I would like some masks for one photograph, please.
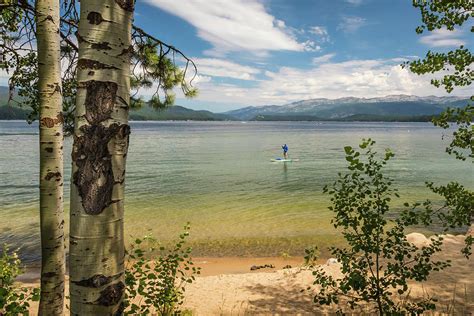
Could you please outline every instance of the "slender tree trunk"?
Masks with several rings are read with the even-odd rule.
[[[36,0],[37,17],[38,73],[38,79],[40,123],[40,217],[42,258],[41,275],[41,296],[39,308],[39,315],[63,315],[65,262],[64,251],[64,237],[63,228],[64,224],[63,201],[63,129],[62,106],[59,27],[60,11],[58,0]]]
[[[134,0],[106,0],[100,1],[82,0],[78,33],[79,55],[77,70],[78,84],[76,107],[76,119],[72,157],[73,169],[71,190],[70,263],[71,315],[119,315],[123,312],[122,303],[124,288],[124,248],[123,229],[125,161],[128,149],[128,138],[130,131],[128,123],[128,114],[130,95],[130,73],[131,27],[134,5]]]

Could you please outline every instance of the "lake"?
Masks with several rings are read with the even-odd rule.
[[[329,197],[322,193],[323,186],[335,180],[339,171],[344,171],[346,164],[343,147],[347,145],[356,146],[362,138],[370,137],[376,140],[381,153],[388,146],[397,154],[386,170],[403,196],[392,204],[396,210],[406,201],[422,201],[428,197],[435,198],[424,185],[425,180],[443,184],[454,179],[470,187],[474,188],[474,169],[470,163],[457,161],[443,151],[449,139],[441,140],[443,133],[450,134],[427,123],[292,122],[131,122],[132,130],[127,166],[126,191],[126,235],[133,237],[154,236],[166,243],[179,232],[186,222],[191,222],[191,242],[197,255],[216,256],[263,256],[287,254],[301,255],[304,247],[315,244],[321,247],[340,243],[341,239],[330,224]],[[38,178],[38,127],[18,121],[0,121],[0,243],[7,242],[16,247],[21,246],[22,257],[28,261],[38,260],[39,251]],[[272,163],[269,159],[281,156],[281,146],[288,143],[290,157],[300,159],[291,163]],[[65,184],[69,183],[71,138],[67,138],[65,148]],[[70,188],[66,184],[66,202]]]

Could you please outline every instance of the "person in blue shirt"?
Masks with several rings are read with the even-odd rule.
[[[282,147],[283,151],[284,159],[288,159],[288,148],[287,144],[284,144]]]

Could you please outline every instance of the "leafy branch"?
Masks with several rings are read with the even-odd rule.
[[[185,97],[195,97],[198,91],[191,85],[198,72],[195,63],[180,50],[156,38],[137,26],[133,24],[132,37],[132,45],[129,52],[132,72],[132,87],[133,91],[131,106],[136,108],[146,103],[139,95],[141,89],[155,89],[149,104],[157,109],[172,105],[175,100],[173,89],[179,85]],[[32,110],[28,120],[31,124],[38,116],[37,81],[36,30],[36,12],[34,1],[18,0],[0,4],[0,68],[9,73],[10,99],[22,106]],[[79,4],[74,0],[63,0],[60,20],[62,83],[64,125],[67,133],[72,132],[74,120],[75,98],[77,86],[76,79],[76,71],[78,55],[77,38],[79,15],[77,11]]]
[[[393,197],[399,197],[397,190],[392,187],[393,180],[382,173],[383,169],[394,155],[389,149],[380,159],[374,149],[375,141],[368,139],[359,144],[362,153],[348,146],[344,148],[349,171],[345,174],[340,173],[337,180],[331,185],[324,188],[324,192],[330,194],[332,205],[328,208],[335,213],[333,221],[334,227],[342,230],[342,234],[347,243],[347,248],[330,247],[330,252],[341,265],[342,277],[336,278],[326,273],[322,267],[318,267],[313,273],[315,277],[314,285],[319,285],[320,290],[314,297],[315,302],[323,305],[338,304],[339,312],[343,313],[341,299],[352,309],[363,306],[371,308],[380,315],[387,315],[409,313],[421,313],[435,308],[435,300],[429,297],[419,301],[395,300],[394,293],[401,297],[409,295],[408,281],[425,282],[431,272],[444,269],[450,265],[449,261],[436,260],[432,257],[441,250],[443,236],[432,236],[429,245],[419,248],[409,242],[406,237],[406,231],[408,227],[418,224],[426,213],[422,210],[418,210],[418,204],[403,212],[392,222],[387,219]]]

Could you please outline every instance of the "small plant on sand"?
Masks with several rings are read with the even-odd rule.
[[[382,173],[382,169],[394,155],[389,149],[380,160],[373,148],[375,142],[369,139],[362,142],[359,146],[363,154],[350,147],[345,147],[346,158],[349,172],[345,174],[339,173],[338,179],[330,186],[326,186],[324,191],[332,195],[330,208],[335,214],[333,225],[341,231],[347,243],[347,248],[330,248],[331,253],[341,265],[342,278],[336,278],[327,274],[321,267],[312,272],[315,276],[315,284],[321,288],[314,298],[315,303],[326,305],[342,303],[354,309],[359,307],[373,309],[378,315],[393,315],[418,314],[435,308],[435,300],[429,297],[418,300],[403,300],[404,296],[409,296],[408,281],[425,281],[431,272],[440,270],[449,266],[449,261],[436,261],[432,256],[441,250],[442,236],[431,237],[430,244],[419,248],[407,241],[405,228],[421,223],[415,210],[416,205],[408,211],[403,211],[392,222],[387,219],[392,197],[398,197],[397,190],[392,188],[392,180]]]
[[[290,251],[282,251],[280,254],[281,258],[285,260],[287,260],[291,258],[292,257],[289,252]]]
[[[320,253],[317,247],[316,246],[312,246],[312,247],[305,249],[304,262],[304,266],[309,268],[313,268],[316,264],[318,257],[319,259]]]
[[[7,315],[28,315],[29,303],[31,301],[39,301],[39,288],[33,288],[19,287],[15,285],[15,278],[22,273],[21,262],[16,252],[10,253],[8,246],[4,244],[2,248],[0,259],[0,316]]]
[[[126,295],[125,304],[126,308],[125,315],[171,315],[182,314],[179,309],[183,302],[184,294],[186,285],[192,283],[195,279],[196,275],[200,274],[200,267],[195,267],[190,255],[193,249],[185,246],[186,239],[189,235],[190,226],[187,224],[184,229],[175,245],[170,249],[160,246],[154,238],[147,236],[142,239],[136,239],[128,253],[128,265],[126,271]],[[150,255],[156,250],[160,251],[156,259],[150,258]]]

